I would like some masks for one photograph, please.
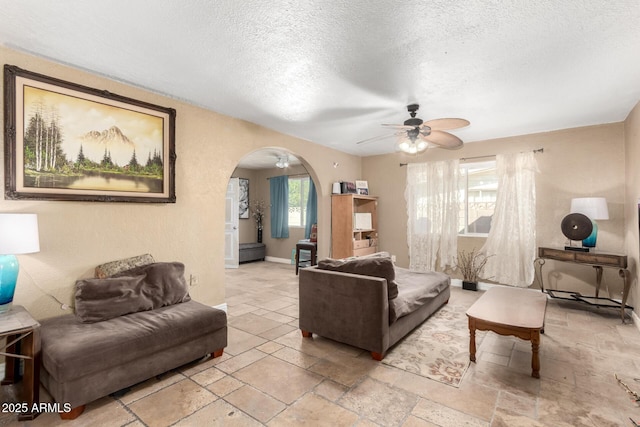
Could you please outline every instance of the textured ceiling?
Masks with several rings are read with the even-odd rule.
[[[118,0],[84,1],[0,0],[0,44],[176,98],[316,143],[358,155],[394,152],[394,138],[357,145],[357,141],[390,133],[381,123],[401,123],[407,118],[406,105],[414,101],[422,105],[417,116],[425,120],[443,117],[462,117],[472,122],[468,128],[453,132],[466,142],[588,125],[622,121],[640,98],[640,3],[636,0],[597,1],[593,0],[488,1],[484,0],[379,1],[219,0]]]

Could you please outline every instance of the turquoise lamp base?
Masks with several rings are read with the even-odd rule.
[[[15,291],[19,268],[18,259],[13,255],[0,255],[0,313],[8,311],[11,307]]]
[[[593,219],[592,222],[592,226],[593,226],[591,234],[585,239],[582,242],[583,247],[591,248],[595,248],[596,247],[598,228],[597,224]]]

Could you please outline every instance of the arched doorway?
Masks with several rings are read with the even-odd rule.
[[[270,262],[291,263],[292,251],[298,241],[309,237],[310,219],[319,222],[321,197],[316,197],[316,215],[308,215],[307,199],[310,187],[320,194],[320,188],[309,165],[299,156],[283,148],[270,147],[260,149],[248,154],[241,159],[231,175],[231,180],[238,179],[238,201],[237,244],[247,244],[257,242],[259,233],[255,216],[256,205],[260,203],[266,208],[262,227],[262,242],[265,246],[265,259]],[[270,179],[284,176],[288,178],[289,190],[288,237],[272,238],[270,224],[271,212],[269,208],[270,202]],[[232,254],[235,249],[227,247],[233,239],[225,238],[225,253]]]

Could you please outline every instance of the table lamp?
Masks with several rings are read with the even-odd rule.
[[[37,214],[11,213],[0,213],[0,313],[7,312],[10,308],[13,300],[19,269],[19,264],[15,255],[40,252]]]
[[[571,202],[571,213],[580,213],[588,217],[592,221],[593,227],[592,233],[585,239],[582,242],[583,247],[591,248],[595,248],[597,239],[597,235],[598,229],[596,220],[608,220],[609,218],[608,208],[606,198],[600,197],[590,197],[588,198],[574,198]]]

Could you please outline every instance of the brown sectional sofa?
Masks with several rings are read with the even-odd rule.
[[[382,360],[389,348],[423,322],[450,299],[450,276],[437,272],[418,273],[394,266],[386,253],[366,257],[347,260],[321,260],[316,267],[301,269],[299,277],[299,326],[304,337],[310,337],[314,334],[370,351],[374,359]]]
[[[41,320],[41,382],[58,403],[71,405],[71,413],[61,414],[61,418],[74,418],[81,414],[85,404],[211,354],[214,357],[221,356],[227,344],[227,319],[224,311],[191,300],[184,277],[184,266],[179,263],[154,263],[152,259],[147,258],[136,263],[125,263],[115,270],[98,267],[95,279],[79,280],[76,284],[75,313]]]

